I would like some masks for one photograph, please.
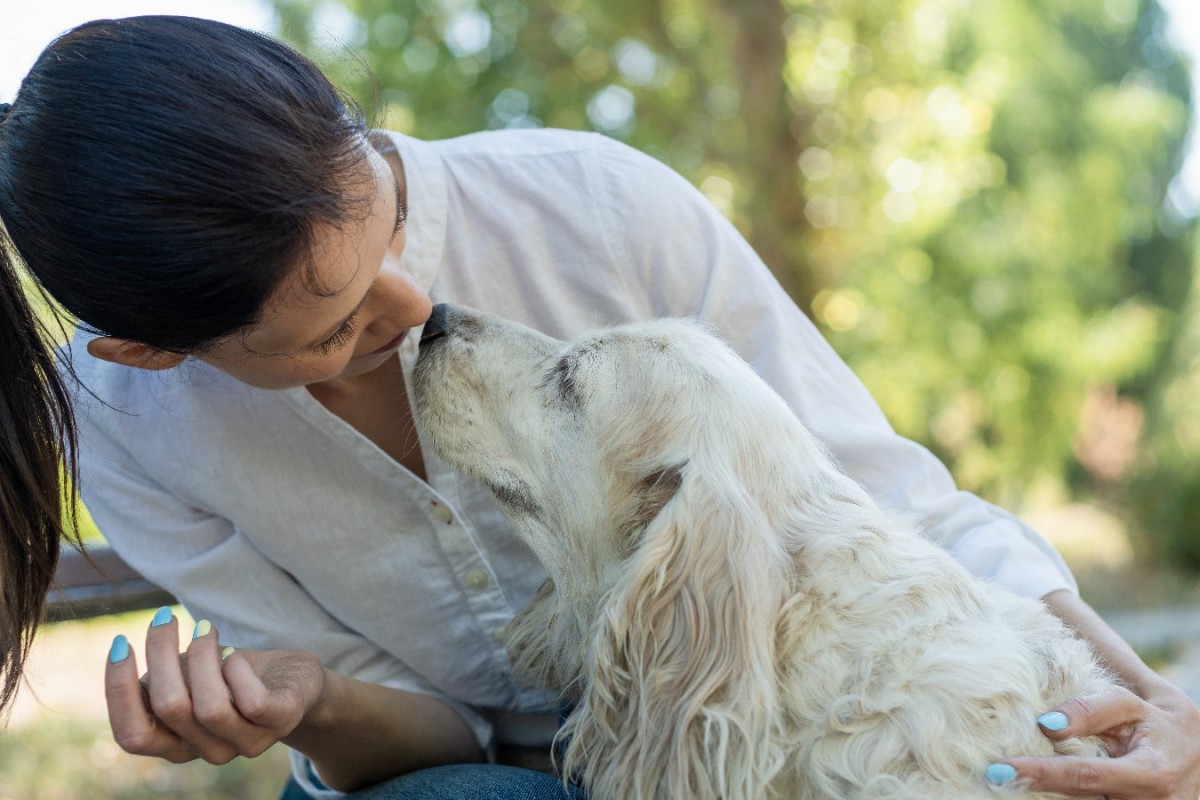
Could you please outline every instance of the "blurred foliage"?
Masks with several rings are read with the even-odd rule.
[[[1136,529],[1144,552],[1181,568],[1200,573],[1200,400],[1200,270],[1193,274],[1193,285],[1181,328],[1174,341],[1165,376],[1155,387],[1148,414],[1150,425],[1138,470],[1128,488],[1129,516],[1137,522]]]
[[[1200,313],[1189,306],[1196,225],[1165,202],[1191,116],[1187,66],[1165,37],[1166,18],[1155,0],[553,0],[276,0],[282,34],[315,57],[386,126],[429,139],[489,128],[541,125],[599,130],[663,159],[695,183],[737,225],[870,388],[899,431],[932,447],[965,487],[1013,507],[1035,486],[1063,496],[1090,495],[1161,510],[1183,539],[1200,515],[1200,477],[1168,490],[1161,473],[1200,460],[1200,417],[1176,417],[1200,371]]]

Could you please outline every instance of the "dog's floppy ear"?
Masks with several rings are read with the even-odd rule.
[[[776,724],[775,622],[787,591],[788,559],[762,511],[727,468],[724,475],[693,459],[684,469],[680,489],[648,526],[595,630],[584,697],[563,732],[571,738],[564,767],[569,776],[580,763],[588,763],[588,784],[594,798],[640,798],[752,798],[765,796],[767,782],[783,764],[783,755],[771,749]]]

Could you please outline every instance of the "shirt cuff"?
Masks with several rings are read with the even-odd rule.
[[[343,797],[345,793],[330,789],[320,780],[310,759],[303,754],[289,747],[289,758],[291,763],[293,780],[314,800],[332,800]]]
[[[1017,595],[1037,599],[1042,598],[1054,591],[1067,590],[1078,595],[1078,587],[1069,569],[1055,550],[1042,539],[1014,521],[998,522],[1001,527],[1011,527],[1016,530],[1003,532],[1014,535],[998,535],[995,524],[971,533],[951,545],[949,549],[953,557],[975,576],[997,583]]]

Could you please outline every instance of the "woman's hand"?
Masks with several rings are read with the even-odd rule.
[[[472,730],[454,708],[433,697],[348,678],[325,669],[314,654],[295,650],[256,651],[245,649],[222,653],[217,631],[201,620],[185,654],[179,654],[178,623],[167,607],[157,613],[146,639],[147,674],[139,681],[137,662],[124,636],[116,637],[106,670],[106,692],[110,721],[116,741],[127,752],[183,762],[198,758],[221,765],[240,755],[252,758],[280,741],[309,757],[326,786],[343,791],[352,791],[409,771],[439,764],[479,761],[484,756]]]
[[[1046,736],[1056,740],[1072,736],[1095,735],[1103,738],[1113,759],[1087,759],[1067,757],[1009,758],[988,770],[988,779],[1000,784],[1026,778],[1034,789],[1074,795],[1105,795],[1111,800],[1196,800],[1200,795],[1200,709],[1180,690],[1158,676],[1102,618],[1074,593],[1061,589],[1042,598],[1050,610],[1090,643],[1100,661],[1129,690],[1114,688],[1101,694],[1073,699],[1056,709],[1063,719],[1046,714],[1039,721]]]
[[[105,684],[109,717],[115,740],[126,752],[163,758],[178,763],[199,758],[214,764],[224,764],[238,756],[255,757],[294,731],[322,697],[326,684],[326,672],[317,658],[308,652],[285,650],[263,651],[240,650],[222,653],[217,630],[201,620],[185,654],[180,655],[178,622],[167,607],[158,612],[146,638],[147,675],[139,681],[136,657],[123,636],[115,640],[106,669]]]
[[[1022,757],[1003,761],[1016,771],[990,769],[989,777],[1028,781],[1031,789],[1073,795],[1102,795],[1111,800],[1196,800],[1200,795],[1200,710],[1182,691],[1162,681],[1145,700],[1127,690],[1115,687],[1103,693],[1071,700],[1038,719],[1046,736],[1056,741],[1075,736],[1099,735],[1113,758],[1045,757]]]

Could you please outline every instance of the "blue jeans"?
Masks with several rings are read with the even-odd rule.
[[[424,769],[401,776],[348,796],[356,800],[587,800],[583,789],[573,786],[566,792],[560,778],[536,771],[509,766],[482,764],[455,764]],[[279,800],[308,800],[308,795],[292,780],[290,780]]]

